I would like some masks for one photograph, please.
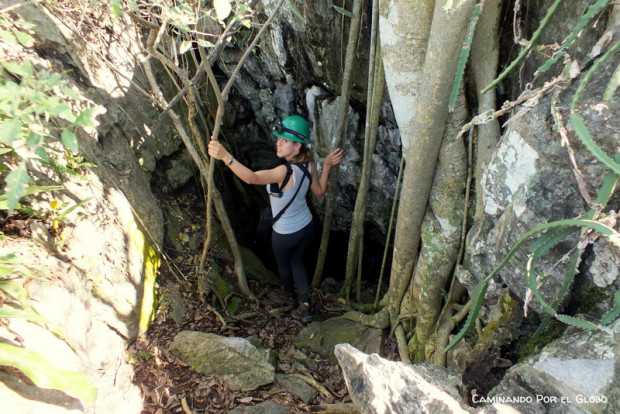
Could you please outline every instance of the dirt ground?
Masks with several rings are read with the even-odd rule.
[[[241,337],[258,336],[263,347],[273,349],[277,354],[291,352],[295,337],[303,327],[302,323],[290,318],[291,307],[279,307],[267,300],[262,300],[269,292],[251,279],[248,284],[253,293],[261,300],[259,306],[244,298],[235,314],[227,314],[213,295],[203,300],[199,297],[193,265],[181,270],[187,281],[172,274],[164,263],[158,280],[161,287],[168,282],[179,284],[183,303],[186,310],[184,322],[180,325],[172,319],[170,306],[166,299],[166,289],[162,287],[163,301],[148,332],[128,348],[128,357],[135,367],[134,383],[141,388],[144,399],[144,413],[222,413],[241,405],[251,406],[269,399],[281,405],[289,407],[291,413],[321,412],[321,405],[350,402],[347,389],[339,366],[332,365],[323,358],[307,350],[303,351],[316,362],[319,368],[315,371],[298,372],[288,363],[277,363],[276,374],[301,374],[316,382],[319,395],[311,407],[295,396],[272,384],[247,392],[231,391],[225,381],[199,374],[168,352],[169,345],[177,333],[183,330],[190,330],[213,333],[218,335]],[[342,314],[344,310],[335,296],[315,290],[312,294],[314,320],[322,320]],[[235,287],[235,279],[230,264],[216,254],[211,254],[207,267],[217,262],[225,278]],[[171,259],[177,264],[192,261],[180,254]]]

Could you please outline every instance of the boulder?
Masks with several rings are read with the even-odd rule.
[[[485,398],[475,398],[473,402],[504,403],[524,412],[533,413],[563,413],[567,412],[610,413],[620,412],[620,389],[618,385],[620,378],[620,320],[616,320],[608,329],[593,332],[574,331],[547,345],[540,354],[510,368],[500,383]],[[519,396],[518,404],[508,399]]]
[[[275,378],[275,368],[267,362],[264,355],[246,339],[234,337],[224,337],[209,333],[190,331],[182,331],[177,334],[170,347],[170,352],[192,367],[196,371],[202,374],[227,380],[231,389],[235,390],[248,391],[273,382]]]
[[[307,348],[319,354],[333,364],[338,362],[334,353],[334,349],[337,344],[344,343],[348,343],[364,352],[373,353],[379,353],[381,349],[382,337],[382,331],[342,317],[331,318],[323,322],[314,322],[302,329],[295,340],[295,346],[299,348]]]
[[[352,400],[362,414],[404,413],[470,413],[476,411],[472,408],[467,406],[459,392],[461,381],[460,376],[441,367],[427,363],[412,365],[387,360],[376,354],[368,355],[347,344],[338,344],[335,348],[335,353],[343,373]]]
[[[291,413],[290,407],[280,405],[270,399],[252,406],[239,406],[230,411],[229,410],[229,414],[287,414]]]

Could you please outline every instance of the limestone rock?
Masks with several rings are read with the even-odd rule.
[[[584,198],[594,196],[608,170],[582,143],[570,123],[566,121],[567,135],[585,184],[581,185],[576,178],[568,149],[550,126],[550,99],[546,98],[522,108],[511,120],[506,131],[500,141],[482,179],[484,210],[484,217],[474,224],[468,235],[465,266],[476,280],[461,280],[472,295],[475,283],[490,274],[523,235],[540,224],[583,216],[590,208]],[[588,131],[597,138],[597,144],[609,157],[616,152],[620,136],[620,122],[615,114],[620,110],[620,102],[605,102],[602,97],[610,75],[620,61],[620,57],[616,57],[600,72],[601,76],[588,84],[587,92],[581,96],[580,105],[576,112],[583,120]],[[545,275],[545,281],[539,289],[542,296],[547,302],[552,302],[568,271],[570,260],[561,260],[579,241],[579,232],[574,232],[532,264],[535,272]],[[513,259],[490,281],[486,303],[496,303],[507,289],[525,301],[528,290],[525,265],[529,256],[528,244],[537,238],[533,237],[516,254]],[[587,267],[582,270],[591,273],[596,284],[605,285],[612,283],[617,273],[617,262],[612,259],[609,251],[599,246],[590,253],[595,257],[585,263],[589,266],[599,266],[591,271]],[[564,90],[557,107],[569,107],[575,91]],[[532,300],[526,310],[542,313],[542,307],[537,300]],[[605,267],[615,268],[603,279],[600,269]],[[617,205],[617,200],[611,199],[609,207]],[[480,315],[485,320],[484,310]]]
[[[288,414],[291,412],[290,407],[283,406],[278,404],[271,400],[267,400],[263,402],[252,406],[239,406],[228,412],[231,414]]]
[[[388,361],[375,354],[369,355],[362,352],[347,344],[338,344],[334,350],[341,367],[352,399],[361,413],[366,414],[400,413],[404,414],[417,413],[465,413],[476,412],[473,408],[467,406],[458,391],[461,381],[459,376],[441,367],[425,363],[413,365],[408,365],[401,362]]]
[[[181,331],[172,342],[170,351],[198,372],[210,376],[226,379],[233,390],[247,391],[273,382],[275,377],[275,368],[265,360],[264,355],[246,339],[233,337],[224,337],[209,333],[190,331]]]
[[[280,385],[286,389],[286,391],[300,398],[304,403],[308,404],[313,402],[318,395],[318,391],[314,387],[310,386],[307,382],[300,378],[293,375],[288,375],[276,374],[276,384]]]
[[[531,413],[563,413],[568,412],[607,413],[620,412],[620,392],[618,386],[620,379],[620,320],[618,320],[607,329],[596,332],[587,332],[579,331],[565,336],[551,343],[537,356],[527,361],[518,364],[511,368],[498,386],[494,388],[484,400],[473,402],[504,403],[524,412]],[[505,400],[516,397],[520,398],[519,404]]]
[[[334,353],[334,349],[337,344],[343,343],[347,343],[365,352],[372,353],[379,353],[381,349],[382,333],[380,329],[369,327],[342,317],[331,318],[323,322],[314,322],[303,329],[296,338],[295,345],[300,348],[307,348],[319,354],[334,364],[338,363]]]

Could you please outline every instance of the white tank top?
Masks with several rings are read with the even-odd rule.
[[[293,186],[289,189],[283,191],[282,197],[269,196],[273,218],[289,203],[289,202],[297,190],[301,182],[302,187],[297,194],[295,199],[278,220],[273,225],[273,230],[281,234],[290,234],[302,229],[312,221],[312,216],[306,201],[306,195],[312,181],[307,177],[302,180],[304,174],[302,170],[299,166],[291,164],[293,171],[291,178],[293,181]],[[311,175],[311,168],[308,164],[308,170]],[[266,190],[269,191],[269,185]]]

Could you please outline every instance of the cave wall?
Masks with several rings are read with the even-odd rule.
[[[12,16],[33,24],[34,47],[23,47],[5,42],[0,45],[2,59],[31,62],[36,69],[62,73],[78,97],[74,104],[81,109],[88,107],[96,111],[98,124],[78,132],[79,149],[92,166],[78,175],[63,174],[64,189],[40,194],[30,202],[41,211],[49,211],[53,200],[68,206],[83,203],[65,218],[56,230],[44,219],[17,220],[14,224],[22,227],[28,238],[6,237],[2,243],[2,253],[15,252],[18,260],[30,269],[32,278],[14,274],[12,280],[27,289],[32,307],[48,321],[45,325],[28,322],[23,318],[4,319],[0,329],[0,341],[35,351],[54,367],[85,374],[97,389],[97,399],[92,403],[78,400],[75,394],[37,387],[24,377],[4,369],[0,369],[0,401],[7,412],[40,412],[51,413],[74,412],[141,412],[142,400],[139,388],[132,383],[133,370],[126,352],[127,346],[144,332],[152,315],[156,274],[160,263],[157,250],[163,243],[163,217],[159,204],[151,190],[150,179],[158,158],[176,151],[181,141],[171,139],[173,132],[167,120],[159,120],[159,113],[141,91],[146,85],[139,64],[141,39],[127,19],[113,20],[110,10],[94,7],[78,27],[81,15],[75,10],[63,11],[33,3],[14,8]],[[56,172],[42,164],[32,163],[32,167],[41,184],[54,185],[62,184]],[[67,163],[62,147],[53,145],[47,150],[50,156],[63,166]],[[14,307],[15,303],[7,299],[3,306]]]

